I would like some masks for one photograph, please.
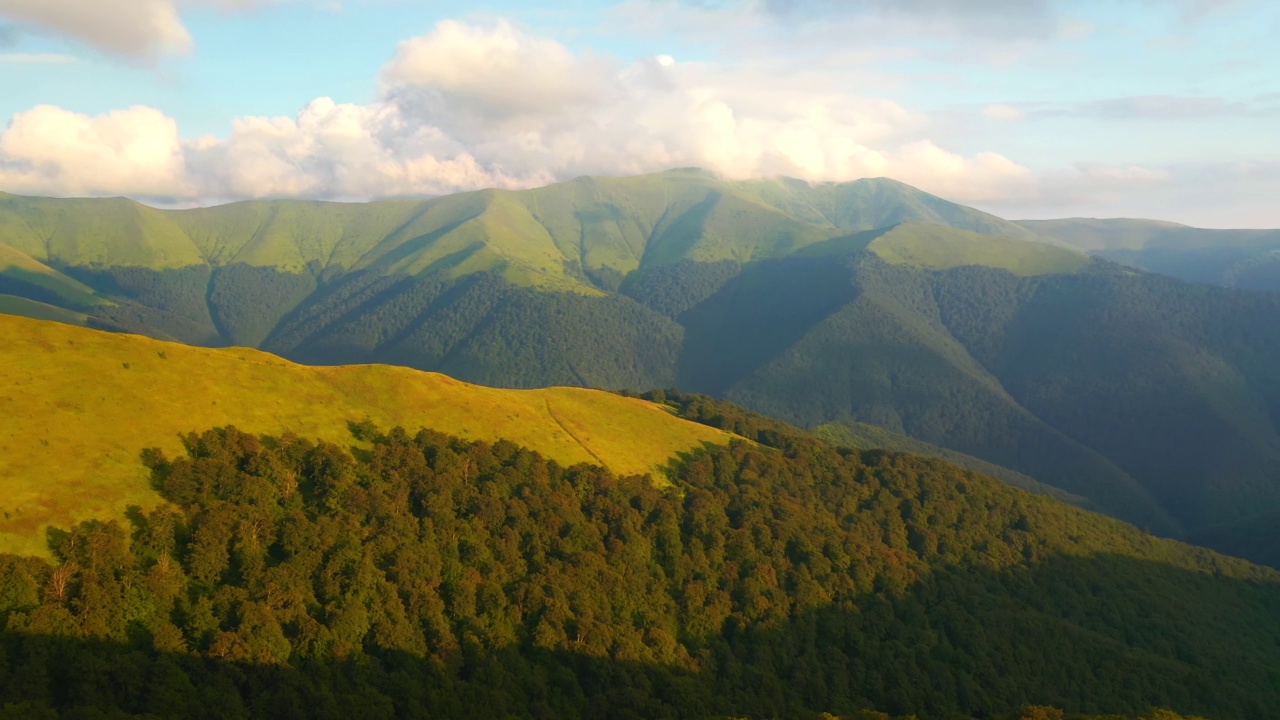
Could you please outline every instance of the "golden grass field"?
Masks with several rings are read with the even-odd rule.
[[[307,367],[250,348],[205,349],[12,316],[0,316],[0,552],[46,555],[45,530],[50,525],[64,527],[85,519],[121,517],[129,504],[149,507],[161,502],[139,457],[145,447],[159,447],[172,457],[183,452],[178,434],[231,424],[252,433],[280,434],[288,431],[349,446],[353,443],[346,421],[368,419],[382,427],[428,428],[469,439],[506,439],[531,448],[563,464],[602,463],[618,474],[653,473],[662,480],[661,468],[676,455],[708,443],[726,443],[731,435],[674,417],[660,406],[599,391],[580,389],[502,390],[467,384],[442,375],[389,366]]]

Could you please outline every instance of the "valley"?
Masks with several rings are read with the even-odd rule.
[[[202,345],[256,347],[306,365],[378,363],[438,372],[469,382],[512,388],[567,386],[639,390],[673,387],[718,396],[807,428],[864,423],[998,466],[1159,534],[1182,537],[1280,509],[1280,369],[1280,296],[1183,282],[1137,271],[1061,246],[1073,237],[1082,251],[1108,247],[1103,230],[1043,222],[1018,225],[886,179],[816,184],[787,180],[730,182],[690,169],[631,178],[585,178],[529,191],[483,191],[429,200],[349,204],[279,201],[239,203],[201,210],[158,211],[124,200],[76,201],[0,197],[7,267],[0,270],[0,292],[11,311]]]
[[[726,182],[698,170],[632,178],[587,178],[536,190],[362,204],[269,201],[165,212],[122,200],[66,201],[0,196],[0,511],[0,680],[10,678],[3,705],[191,717],[212,706],[240,718],[307,706],[310,717],[462,716],[476,702],[500,714],[579,718],[625,704],[644,717],[779,716],[1033,718],[1147,712],[1152,705],[1215,718],[1261,718],[1278,704],[1280,578],[1276,571],[1183,542],[1274,565],[1280,493],[1280,294],[1186,282],[1093,257],[1048,236],[887,180],[813,185],[796,181]],[[129,695],[112,673],[123,663],[156,683],[150,693]],[[69,661],[89,667],[75,679],[65,679]]]

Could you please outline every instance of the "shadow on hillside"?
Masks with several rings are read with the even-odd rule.
[[[1080,712],[1139,712],[1155,704],[1220,720],[1276,718],[1280,689],[1280,585],[1235,580],[1117,556],[1053,557],[1021,570],[1000,573],[935,570],[926,581],[907,588],[884,587],[851,607],[795,612],[783,626],[761,626],[732,618],[707,638],[677,637],[691,660],[670,664],[639,662],[535,646],[528,631],[537,618],[520,617],[521,643],[503,648],[464,643],[461,649],[433,658],[377,649],[372,635],[365,639],[368,654],[344,658],[296,658],[288,665],[255,665],[153,650],[153,637],[132,625],[126,641],[112,642],[51,635],[0,633],[0,717],[59,717],[40,710],[51,707],[64,717],[299,718],[494,718],[814,717],[820,712],[851,713],[863,706],[926,718],[999,718],[1023,702],[1054,705]],[[0,595],[0,613],[13,615],[14,595]]]
[[[677,384],[683,388],[712,395],[720,395],[802,339],[812,328],[858,295],[859,289],[852,280],[852,269],[848,257],[829,256],[797,257],[761,261],[745,265],[741,272],[711,297],[682,315],[680,320],[686,329],[686,342],[677,373]]]

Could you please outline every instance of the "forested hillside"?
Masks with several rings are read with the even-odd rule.
[[[622,475],[651,473],[658,482],[665,482],[664,468],[672,458],[708,443],[727,443],[728,434],[678,419],[656,405],[599,391],[571,388],[516,391],[470,385],[445,376],[386,366],[316,368],[300,366],[256,350],[207,349],[0,315],[0,531],[0,552],[47,553],[46,528],[70,526],[84,519],[123,519],[129,504],[149,509],[161,502],[137,458],[144,447],[157,447],[172,453],[183,449],[178,436],[190,426],[209,427],[234,423],[245,431],[276,434],[293,432],[332,442],[349,442],[348,422],[412,423],[473,440],[513,440],[565,465],[591,461]]]
[[[1062,718],[1051,706],[1078,712],[1143,712],[1153,704],[1222,720],[1270,717],[1280,702],[1280,574],[1142,533],[1128,526],[939,462],[888,452],[840,451],[796,431],[705,399],[675,397],[678,410],[776,445],[711,446],[685,457],[665,491],[643,477],[618,477],[587,463],[567,468],[512,443],[465,441],[437,433],[355,428],[369,448],[356,453],[293,436],[252,436],[230,428],[187,434],[182,454],[144,453],[156,486],[172,506],[131,514],[128,523],[92,521],[51,535],[55,561],[0,557],[0,708],[11,717],[309,718],[534,717],[884,717],[863,709],[929,718]]]
[[[419,202],[357,204],[262,202],[166,213],[123,201],[60,201],[0,196],[0,309],[203,344],[247,344],[308,364],[386,363],[439,371],[464,380],[504,387],[563,385],[639,390],[674,387],[723,397],[807,428],[869,425],[1002,468],[1025,488],[1040,483],[1154,532],[1182,537],[1280,509],[1280,295],[1195,285],[1136,271],[1042,241],[1028,229],[884,179],[819,185],[787,180],[732,183],[688,169],[635,178],[586,178],[532,191],[471,193]]]
[[[1028,230],[1076,249],[1130,266],[1194,282],[1275,292],[1280,290],[1280,230],[1221,230],[1190,227],[1173,223],[1149,220],[1072,218],[1060,220],[1031,220],[1018,222]]]

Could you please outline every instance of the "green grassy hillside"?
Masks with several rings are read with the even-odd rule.
[[[123,201],[57,201],[0,196],[0,242],[9,243],[11,273],[0,272],[0,293],[10,311],[56,318],[52,305],[70,312],[61,319],[208,346],[250,345],[308,365],[380,363],[441,372],[466,381],[501,387],[581,386],[639,390],[674,387],[725,397],[808,428],[830,423],[864,423],[1004,467],[1154,531],[1176,535],[1280,510],[1280,329],[1280,297],[1167,281],[1040,240],[1051,223],[1022,227],[884,179],[817,185],[791,180],[726,182],[694,169],[627,178],[585,178],[533,190],[472,192],[429,200],[355,204],[269,201],[174,212],[156,211]],[[1140,241],[1189,229],[1133,221],[1124,226],[1126,253]],[[1071,227],[1094,250],[1108,224],[1081,221]],[[1265,277],[1265,253],[1248,267]],[[32,272],[48,287],[13,278]],[[106,256],[119,244],[120,266]]]
[[[978,266],[1004,269],[1021,276],[1077,273],[1088,268],[1091,262],[1086,254],[1017,239],[976,233],[938,225],[910,223],[896,226],[872,240],[868,246],[869,250],[890,264],[904,265],[931,270],[944,270],[957,267]]]
[[[1280,700],[1280,572],[1139,532],[1132,527],[937,461],[880,450],[845,450],[722,402],[679,394],[667,398],[679,414],[737,427],[761,442],[707,445],[672,466],[673,490],[586,464],[567,469],[512,442],[468,442],[437,432],[361,430],[370,443],[354,452],[313,439],[251,435],[228,427],[191,434],[182,453],[147,456],[156,488],[169,505],[119,522],[86,522],[50,536],[54,561],[0,555],[0,707],[9,717],[316,718],[819,718],[885,719],[867,708],[938,720],[1063,720],[1063,713],[1143,713],[1146,720],[1177,719],[1151,706],[1223,720],[1271,718]]]
[[[38,301],[46,301],[70,308],[87,309],[104,302],[93,289],[63,274],[23,252],[0,241],[0,291],[8,289],[16,293],[23,293]]]
[[[466,438],[516,441],[566,465],[582,462],[600,463],[620,474],[662,473],[662,466],[679,453],[729,438],[724,433],[678,419],[652,404],[597,391],[564,388],[530,391],[500,390],[462,383],[445,376],[383,366],[308,368],[251,349],[211,350],[0,315],[0,507],[0,549],[35,554],[45,548],[44,528],[51,524],[65,526],[89,517],[119,517],[127,505],[153,506],[158,501],[138,454],[152,446],[177,453],[180,432],[231,424],[250,432],[292,432],[350,444],[345,422],[369,419],[383,426],[423,426]]]
[[[1205,229],[1152,220],[1071,218],[1059,220],[1019,221],[1021,225],[1041,236],[1100,257],[1141,269],[1191,281],[1256,290],[1280,291],[1280,230],[1227,230]]]
[[[587,178],[527,191],[477,191],[428,200],[353,204],[292,201],[255,201],[195,210],[161,211],[124,199],[62,200],[0,195],[0,241],[39,261],[61,267],[116,266],[166,270],[198,265],[222,267],[239,263],[291,273],[318,270],[367,270],[414,275],[444,269],[456,276],[495,269],[517,284],[590,293],[598,292],[590,279],[573,272],[609,270],[623,275],[641,267],[669,264],[682,260],[743,262],[783,256],[797,249],[844,234],[910,222],[943,224],[979,232],[1029,239],[1030,233],[1021,227],[885,179],[814,185],[793,180],[729,182],[700,171],[684,170],[630,178]]]
[[[0,314],[18,316],[41,320],[49,320],[72,325],[87,326],[90,319],[87,315],[25,298],[8,295],[0,295]]]

